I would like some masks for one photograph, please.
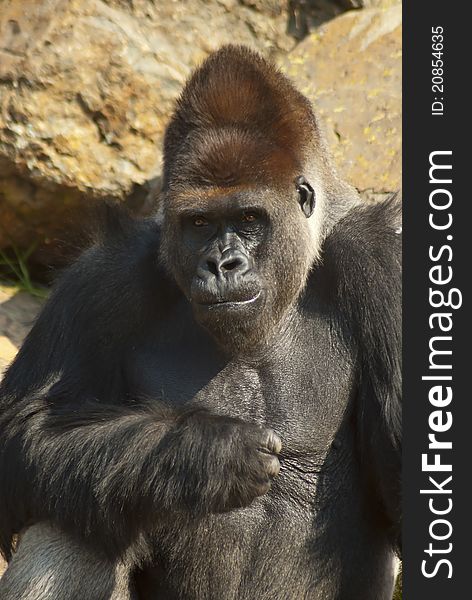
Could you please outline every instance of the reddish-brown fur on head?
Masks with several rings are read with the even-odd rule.
[[[310,104],[276,68],[250,49],[239,46],[226,46],[209,57],[190,79],[177,103],[176,110],[167,130],[165,141],[165,186],[180,184],[199,187],[215,186],[228,187],[265,183],[269,184],[286,183],[301,173],[307,141],[312,141],[317,126]]]
[[[228,344],[234,349],[257,345],[273,328],[296,301],[305,284],[310,269],[319,257],[326,223],[333,223],[342,211],[335,208],[353,195],[340,181],[332,168],[309,101],[296,90],[286,77],[259,55],[244,47],[228,46],[211,55],[188,81],[178,102],[165,136],[162,217],[161,260],[192,304],[196,319],[224,344]],[[306,212],[304,191],[298,185],[300,175],[312,194],[313,206]],[[247,226],[247,215],[254,217],[255,225]],[[329,203],[334,206],[333,217],[326,209]],[[231,265],[227,273],[220,265]]]

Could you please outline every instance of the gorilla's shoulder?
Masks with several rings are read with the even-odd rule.
[[[123,215],[115,214],[96,227],[93,244],[71,265],[59,276],[47,301],[3,382],[8,387],[22,390],[29,382],[22,382],[22,366],[25,360],[32,366],[37,381],[45,380],[54,372],[76,372],[83,365],[96,363],[97,367],[109,363],[113,356],[118,357],[130,343],[130,339],[150,323],[162,317],[172,300],[171,296],[175,287],[169,281],[158,261],[159,237],[159,227],[154,220],[136,219]],[[37,354],[38,347],[47,348],[47,352]]]
[[[160,227],[153,219],[136,219],[118,211],[110,213],[97,229],[92,243],[72,265],[59,277],[52,295],[53,300],[57,295],[59,301],[66,306],[71,304],[94,307],[94,310],[115,311],[121,306],[133,307],[137,311],[140,303],[129,304],[132,298],[136,303],[139,297],[145,298],[151,293],[156,300],[164,286],[162,280],[166,276],[159,262]]]
[[[324,243],[321,269],[322,279],[326,279],[330,305],[336,307],[340,314],[346,319],[351,333],[357,329],[360,337],[377,337],[376,331],[384,329],[392,333],[392,329],[399,330],[401,322],[401,271],[402,251],[401,228],[401,201],[399,195],[393,195],[383,202],[375,204],[356,205],[333,228]]]
[[[322,267],[328,284],[330,307],[338,321],[347,346],[354,349],[359,365],[358,392],[356,396],[358,440],[361,460],[368,464],[365,470],[371,485],[380,499],[391,525],[391,541],[394,548],[401,549],[401,448],[402,426],[401,391],[402,371],[401,264],[401,213],[400,198],[393,196],[383,203],[355,207],[334,227],[325,244]]]
[[[398,195],[394,195],[382,203],[356,206],[341,220],[337,223],[325,241],[321,270],[321,281],[325,281],[324,288],[329,296],[328,303],[339,320],[349,345],[356,344],[364,380],[370,387],[369,395],[376,396],[385,418],[390,424],[388,430],[394,439],[394,445],[398,446],[400,435],[400,420],[399,399],[401,395],[401,227],[401,203]]]
[[[401,234],[401,198],[396,193],[381,203],[356,205],[335,225],[327,237],[323,247],[323,255],[322,270],[326,271],[334,285],[333,292],[340,294],[352,294],[359,295],[359,301],[363,301],[366,294],[382,296],[382,291],[399,292],[401,284],[402,239]]]

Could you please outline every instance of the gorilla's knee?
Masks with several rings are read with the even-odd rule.
[[[62,532],[45,523],[31,526],[22,534],[18,548],[0,582],[0,600],[133,600],[133,595],[130,588],[129,570],[122,564],[113,563],[99,558],[92,552]]]

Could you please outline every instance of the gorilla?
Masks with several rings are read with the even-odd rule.
[[[212,54],[191,76],[179,98],[165,135],[162,202],[157,216],[144,219],[111,214],[104,234],[63,274],[1,385],[0,448],[0,546],[10,564],[0,584],[1,600],[386,600],[392,597],[396,559],[400,546],[401,331],[399,201],[395,196],[379,204],[362,204],[356,191],[337,176],[311,105],[275,67],[246,47],[227,46]]]

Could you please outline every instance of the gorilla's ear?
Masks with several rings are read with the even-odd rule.
[[[299,196],[299,202],[303,212],[308,219],[312,214],[313,214],[316,202],[316,196],[314,191],[312,187],[309,183],[304,176],[299,176],[295,181],[296,188],[298,192]]]

